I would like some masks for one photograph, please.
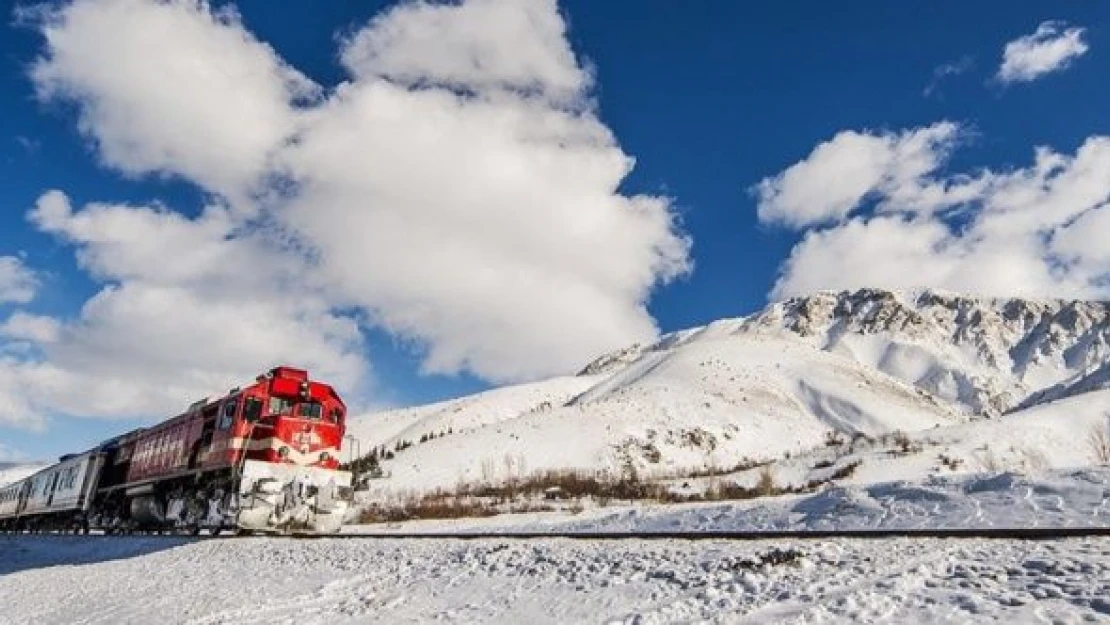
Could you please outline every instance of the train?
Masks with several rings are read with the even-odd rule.
[[[280,365],[257,377],[252,384],[231,389],[227,394],[194,402],[183,413],[156,424],[115,436],[86,451],[62,456],[59,461],[17,482],[0,487],[0,531],[19,532],[56,531],[122,533],[149,532],[211,533],[238,532],[327,534],[338,532],[353,500],[352,473],[339,469],[348,408],[331,385],[311,379],[306,370]]]

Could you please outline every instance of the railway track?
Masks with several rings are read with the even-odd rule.
[[[885,529],[793,531],[784,530],[766,531],[669,531],[623,532],[467,532],[458,533],[438,532],[374,532],[341,534],[329,536],[314,536],[314,538],[367,539],[457,539],[471,540],[494,539],[525,540],[557,538],[579,540],[725,540],[746,541],[792,539],[805,540],[839,538],[870,539],[899,538],[933,538],[950,539],[973,538],[1020,539],[1037,540],[1061,538],[1110,536],[1110,527],[1066,527],[1058,528],[910,529]]]
[[[190,536],[178,533],[149,534],[134,534],[130,536],[200,540],[225,539],[247,539],[265,537],[280,537],[308,539],[375,540],[520,540],[561,539],[599,541],[646,540],[675,540],[694,541],[703,540],[732,541],[846,539],[880,539],[905,538],[1043,540],[1084,537],[1110,537],[1110,527],[1034,527],[1028,528],[896,529],[873,529],[796,531],[786,530],[762,531],[726,531],[562,532],[367,532],[332,534],[231,534]],[[6,537],[36,536],[61,536],[99,538],[113,538],[117,537],[95,533],[84,535],[53,533],[1,534]]]

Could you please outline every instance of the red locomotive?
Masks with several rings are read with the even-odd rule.
[[[198,532],[204,527],[215,534],[226,528],[267,531],[337,532],[351,499],[351,474],[338,469],[347,408],[331,386],[310,379],[305,370],[282,366],[273,369],[248,386],[234,389],[222,397],[195,402],[184,413],[156,425],[115,437],[86,452],[63,457],[60,462],[14,484],[0,488],[0,529],[102,529],[108,532],[179,529]]]

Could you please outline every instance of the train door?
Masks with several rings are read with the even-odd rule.
[[[34,483],[33,478],[25,481],[19,491],[18,498],[18,503],[16,509],[16,513],[17,515],[24,511]]]
[[[52,504],[59,480],[61,472],[59,471],[55,471],[49,481],[48,491],[46,495],[45,507],[49,508]]]
[[[197,465],[210,464],[212,460],[211,455],[216,432],[218,411],[218,404],[203,407],[201,414],[203,423],[199,443],[199,455],[200,459]]]
[[[236,394],[224,399],[219,406],[214,438],[216,448],[224,450],[224,452],[220,457],[221,462],[234,465],[240,453],[240,449],[248,443],[238,435],[235,426],[240,404],[240,395]]]

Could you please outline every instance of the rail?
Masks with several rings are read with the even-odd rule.
[[[162,534],[140,534],[146,537],[167,537],[203,540],[218,539],[245,539],[265,537],[347,540],[519,540],[559,539],[580,540],[675,540],[698,541],[702,540],[733,541],[841,539],[883,539],[904,538],[1044,540],[1086,537],[1110,537],[1110,527],[1077,526],[1069,527],[919,529],[877,528],[840,530],[709,531],[619,531],[557,532],[553,531],[413,532],[370,531],[335,534],[223,534],[219,536],[202,535],[194,537],[167,532]],[[76,536],[72,534],[49,533],[23,534],[2,534],[11,537],[26,536]],[[93,538],[110,537],[103,534],[78,535]]]

